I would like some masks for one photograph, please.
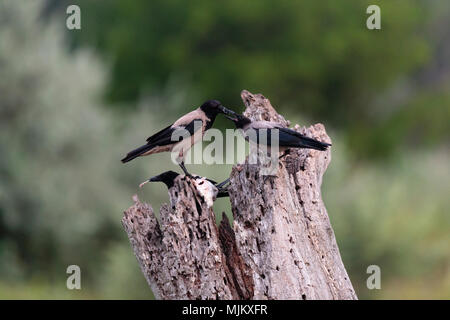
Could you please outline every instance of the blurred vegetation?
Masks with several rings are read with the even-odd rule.
[[[328,209],[343,260],[359,298],[408,299],[441,299],[450,297],[450,253],[448,249],[450,242],[450,216],[448,210],[450,206],[450,200],[447,195],[450,185],[450,171],[447,166],[450,161],[450,150],[438,150],[433,153],[416,152],[406,153],[395,162],[383,166],[366,164],[361,166],[350,163],[348,151],[344,148],[333,149],[333,159],[324,179],[323,191],[324,201]],[[381,290],[368,290],[366,286],[367,273],[366,268],[370,265],[380,265],[382,279]]]
[[[382,31],[368,31],[365,27],[367,1],[242,2],[122,1],[78,1],[82,8],[82,30],[68,32],[65,27],[65,9],[68,1],[0,0],[0,221],[0,298],[152,298],[120,224],[122,211],[130,205],[133,192],[156,208],[168,198],[164,186],[151,184],[139,191],[137,185],[147,177],[169,169],[178,170],[165,155],[157,155],[123,166],[119,161],[123,153],[200,101],[213,97],[238,110],[240,89],[264,93],[293,123],[305,125],[318,121],[325,123],[333,140],[333,159],[324,179],[323,193],[345,264],[360,298],[450,298],[450,292],[449,176],[450,64],[449,3],[444,1],[378,1],[382,9]],[[201,166],[189,166],[193,172],[221,181],[230,173],[231,165]],[[365,285],[367,265],[378,264],[382,271],[382,291],[368,291]],[[66,290],[66,266],[78,264],[82,271],[82,291]],[[215,203],[215,212],[230,211],[225,198]]]
[[[243,89],[265,93],[281,111],[299,111],[315,122],[322,121],[346,131],[348,135],[343,136],[358,158],[383,157],[396,150],[396,146],[410,141],[405,137],[415,132],[419,124],[405,120],[400,127],[394,119],[407,117],[410,112],[407,102],[393,115],[386,119],[386,106],[374,103],[378,97],[398,82],[422,71],[433,58],[434,43],[428,40],[430,36],[428,26],[438,5],[423,0],[397,1],[377,1],[382,8],[382,31],[369,32],[365,26],[367,16],[364,11],[373,1],[335,0],[315,1],[275,1],[267,0],[245,3],[241,0],[211,1],[156,0],[152,1],[96,1],[82,0],[78,2],[83,9],[83,25],[86,31],[73,33],[75,46],[86,45],[94,46],[111,64],[112,71],[106,94],[110,102],[135,102],[145,95],[158,94],[168,86],[183,86],[188,93],[182,112],[207,99],[218,98],[226,105],[242,105],[238,93]],[[436,126],[432,133],[423,132],[428,142],[441,143],[449,131]],[[382,135],[392,130],[399,134],[396,143]],[[426,114],[429,106],[425,100],[422,105],[416,105],[418,112]],[[448,112],[442,114],[442,109],[435,112],[447,124],[450,120]],[[132,108],[134,104],[118,103],[121,108]],[[442,95],[442,90],[435,90],[432,95]]]

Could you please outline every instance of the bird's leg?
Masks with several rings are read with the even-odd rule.
[[[281,159],[290,154],[291,149],[289,148],[285,150],[281,156],[279,156],[279,159]]]
[[[179,163],[179,165],[187,177],[188,177],[192,178],[192,176],[187,170],[184,164],[184,161],[183,161]]]
[[[182,147],[181,150],[180,150],[177,158],[177,162],[183,171],[186,177],[188,177],[193,178],[193,177],[187,170],[184,164],[184,150]]]

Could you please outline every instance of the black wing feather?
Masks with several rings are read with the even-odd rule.
[[[266,145],[271,146],[271,137],[277,133],[274,131],[278,131],[279,145],[285,147],[308,148],[323,151],[327,149],[331,145],[305,136],[295,131],[288,128],[272,128],[270,129],[253,129],[256,133],[256,141],[258,144],[263,143]],[[250,135],[250,139],[251,137],[254,142],[255,137]]]
[[[172,127],[173,124],[172,124],[167,127],[161,130],[155,134],[147,138],[146,141],[150,144],[155,141],[159,139],[164,136],[171,135],[174,130]]]
[[[152,149],[157,146],[163,146],[171,144],[183,140],[185,136],[180,136],[179,140],[177,141],[172,140],[172,136],[174,132],[178,129],[184,129],[188,131],[190,135],[194,134],[195,125],[194,121],[201,121],[201,119],[195,119],[183,128],[172,127],[173,125],[168,126],[147,139],[147,144],[140,147],[129,152],[121,161],[124,163],[128,162],[136,158]]]
[[[185,137],[181,135],[180,135],[178,140],[176,141],[172,138],[173,134],[177,131],[175,130],[182,130],[180,129],[186,130],[189,134],[191,137],[195,132],[195,121],[203,121],[200,119],[194,119],[188,124],[184,127],[170,127],[163,130],[159,133],[157,137],[152,136],[152,137],[151,141],[147,143],[153,146],[163,146],[171,144],[175,142],[177,142],[182,141]],[[197,130],[202,127],[201,126],[197,126]]]
[[[327,148],[331,146],[331,144],[319,141],[315,139],[306,136],[294,130],[287,128],[279,128],[280,132],[283,133],[283,137],[288,136],[293,136],[297,138],[297,143],[294,142],[292,146],[294,147],[298,147],[309,148],[322,151],[327,150]],[[289,137],[287,142],[286,146],[291,146],[289,145],[293,139]],[[282,144],[281,139],[280,137],[280,145]]]

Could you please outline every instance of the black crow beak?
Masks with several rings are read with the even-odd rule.
[[[226,118],[234,122],[238,121],[239,120],[235,117],[231,117],[227,115],[225,115]]]
[[[223,114],[233,116],[237,114],[233,111],[228,109],[221,105],[220,104],[219,109]]]

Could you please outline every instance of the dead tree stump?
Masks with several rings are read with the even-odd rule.
[[[336,241],[320,191],[323,175],[330,161],[330,150],[323,152],[306,149],[291,149],[290,153],[280,161],[275,175],[269,176],[261,175],[257,165],[246,162],[233,167],[229,192],[234,221],[232,227],[224,214],[219,227],[215,223],[215,215],[198,192],[190,178],[180,177],[169,191],[170,205],[163,205],[160,210],[161,222],[157,221],[152,208],[135,198],[135,204],[125,211],[122,221],[140,266],[156,298],[161,299],[357,299],[356,295],[341,259]],[[245,90],[240,94],[246,107],[245,115],[252,119],[275,121],[289,127],[289,122],[276,112],[268,100],[260,94],[252,94]],[[308,128],[301,128],[297,125],[293,128],[308,136],[331,143],[323,125],[317,124]]]

